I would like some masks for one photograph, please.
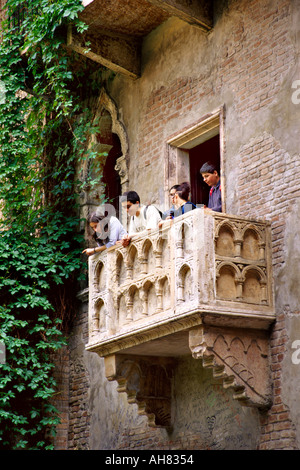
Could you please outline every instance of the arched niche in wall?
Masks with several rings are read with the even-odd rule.
[[[127,254],[127,279],[129,280],[134,278],[138,276],[139,272],[138,254],[138,250],[134,243],[131,243],[128,249]]]
[[[244,233],[243,235],[242,254],[243,258],[251,260],[259,260],[260,258],[260,244],[259,235],[255,229],[253,228],[247,228]]]
[[[235,238],[234,235],[234,231],[230,224],[224,223],[218,227],[217,232],[215,237],[216,247],[216,252],[218,255],[225,256],[234,256],[235,254],[235,247],[234,242]]]
[[[124,258],[121,252],[119,250],[116,255],[116,280],[119,286],[125,282],[126,278],[126,268]]]
[[[178,274],[178,281],[177,285],[178,289],[178,293],[177,293],[179,302],[180,301],[188,301],[192,300],[194,292],[194,286],[192,278],[192,272],[190,267],[188,264],[184,263],[181,267]]]
[[[96,265],[94,271],[94,281],[95,279],[94,285],[94,289],[96,292],[100,292],[104,290],[106,286],[106,271],[104,263],[100,260],[99,260]]]
[[[217,281],[216,285],[217,291],[217,297],[221,299],[230,300],[235,300],[240,296],[237,287],[239,279],[239,274],[238,269],[233,263],[229,262],[223,262],[218,266],[216,277]]]
[[[116,217],[121,217],[119,210],[119,196],[128,189],[128,140],[126,131],[118,115],[118,110],[116,104],[102,87],[96,105],[96,111],[93,123],[100,131],[90,137],[89,146],[97,154],[96,158],[91,158],[86,160],[81,171],[81,178],[86,182],[82,205],[85,206],[84,213],[85,217],[103,203],[104,197],[114,208]],[[92,187],[88,184],[91,178],[99,182]]]
[[[262,269],[256,266],[247,266],[243,271],[244,282],[243,283],[243,300],[247,302],[258,303],[267,303],[267,283],[265,274]]]
[[[95,303],[94,307],[92,327],[93,329],[93,333],[96,334],[106,329],[106,318],[107,314],[104,301],[101,297]]]

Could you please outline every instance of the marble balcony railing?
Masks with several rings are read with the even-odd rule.
[[[121,350],[141,342],[138,338],[140,334],[145,335],[148,329],[150,337],[156,337],[154,330],[171,322],[177,332],[176,322],[186,321],[196,313],[216,325],[245,326],[264,329],[274,320],[269,225],[265,222],[259,222],[198,209],[176,219],[162,230],[155,230],[134,238],[128,248],[117,246],[99,255],[94,255],[89,261],[89,349],[96,349],[104,355]]]
[[[219,375],[234,388],[237,398],[243,401],[263,405],[268,401],[268,383],[264,381],[263,390],[259,391],[260,385],[255,385],[255,397],[252,392],[250,363],[255,357],[268,378],[268,330],[275,317],[274,309],[270,236],[270,223],[263,221],[257,221],[201,209],[196,209],[165,224],[164,228],[150,231],[135,237],[127,248],[116,246],[89,259],[89,341],[86,349],[106,358],[107,378],[122,381],[119,364],[125,358],[153,357],[156,361],[167,360],[186,354],[203,359],[203,364],[213,368],[215,375]],[[247,370],[247,379],[225,358],[233,356],[239,368]]]

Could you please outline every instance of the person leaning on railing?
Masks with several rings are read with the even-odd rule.
[[[207,162],[201,167],[200,172],[204,181],[210,188],[209,199],[207,208],[214,211],[222,212],[221,188],[221,182],[218,169],[212,162]]]
[[[93,231],[92,240],[94,240],[97,245],[95,248],[87,248],[82,252],[89,256],[103,251],[108,248],[117,244],[121,243],[121,240],[127,233],[125,229],[121,223],[116,217],[108,215],[98,214],[95,212],[88,217],[87,221],[88,225]]]
[[[189,200],[190,196],[191,188],[189,183],[187,182],[182,182],[176,190],[175,195],[173,201],[175,207],[174,216],[175,217],[177,217],[188,212],[197,208],[197,207],[194,203]]]
[[[158,228],[157,227],[161,219],[161,214],[159,210],[154,206],[150,204],[146,206],[141,204],[139,195],[134,191],[128,191],[122,195],[121,200],[122,206],[126,211],[130,217],[129,227],[127,235],[123,236],[122,241],[122,246],[128,246],[130,242],[132,236],[145,230]]]
[[[195,204],[189,200],[191,188],[189,182],[183,182],[183,183],[173,186],[170,191],[170,194],[172,194],[172,200],[173,205],[169,212],[164,219],[164,220],[159,223],[159,229],[164,225],[166,221],[174,219],[174,218],[186,213],[197,208]],[[172,193],[171,192],[172,189]]]

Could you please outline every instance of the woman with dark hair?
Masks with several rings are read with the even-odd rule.
[[[95,212],[88,217],[87,222],[94,232],[91,238],[97,243],[97,247],[93,248],[88,248],[81,252],[86,254],[89,256],[101,252],[110,247],[116,245],[118,241],[120,241],[123,236],[127,234],[126,230],[117,218],[113,216],[109,215],[97,214],[99,213]]]
[[[174,212],[174,217],[176,217],[194,209],[196,209],[196,205],[192,202],[189,200],[191,188],[189,183],[187,182],[182,182],[176,190],[175,196],[174,197],[173,202],[176,208]]]

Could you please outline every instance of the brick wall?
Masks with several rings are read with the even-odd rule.
[[[159,153],[164,127],[169,119],[180,119],[180,114],[187,113],[192,109],[201,108],[201,99],[207,99],[215,93],[223,94],[230,86],[235,97],[230,110],[234,109],[237,125],[245,124],[254,119],[256,113],[275,104],[279,93],[285,85],[285,80],[297,60],[294,45],[291,40],[291,2],[287,1],[270,2],[250,1],[238,6],[239,16],[230,34],[224,34],[224,40],[217,53],[216,64],[217,72],[213,81],[206,76],[201,76],[197,79],[186,78],[178,80],[169,88],[161,87],[149,97],[142,130],[144,135],[140,142],[140,153],[148,156],[140,165],[150,165]],[[286,256],[284,238],[287,217],[300,195],[300,159],[298,153],[290,155],[273,136],[262,130],[260,134],[241,146],[239,157],[239,176],[236,189],[239,201],[238,205],[240,216],[267,217],[272,223],[272,246],[274,270],[274,276],[284,264]],[[290,417],[288,406],[283,401],[281,395],[282,363],[286,349],[287,332],[285,326],[285,312],[278,312],[278,319],[273,328],[270,345],[271,369],[274,391],[274,404],[269,412],[261,416],[262,430],[260,449],[292,449],[297,447],[295,429]]]
[[[282,364],[286,347],[287,338],[287,334],[285,326],[285,319],[286,311],[278,315],[276,323],[272,332],[270,345],[271,353],[271,375],[273,386],[273,405],[269,411],[261,416],[261,435],[260,450],[294,450],[298,449],[297,445],[295,428],[290,417],[289,408],[284,404],[281,396],[282,386]]]
[[[273,137],[264,131],[263,133],[241,148],[240,152],[239,191],[239,202],[241,215],[253,217],[267,217],[272,223],[272,241],[273,261],[275,273],[285,260],[284,243],[284,234],[287,217],[300,195],[300,163],[299,154],[289,155]]]
[[[216,87],[222,94],[222,88],[230,86],[234,94],[234,108],[238,124],[253,119],[253,114],[263,107],[267,107],[276,97],[283,85],[283,80],[295,61],[295,50],[290,36],[291,18],[291,1],[274,1],[270,2],[257,0],[247,2],[242,2],[240,6],[236,6],[237,11],[232,13],[240,12],[239,17],[233,27],[231,34],[224,34],[218,62],[218,77],[216,81]]]
[[[241,148],[238,187],[240,215],[258,217],[267,217],[272,223],[272,246],[274,275],[275,279],[279,271],[284,265],[287,253],[284,241],[287,218],[300,195],[300,163],[299,154],[289,154],[275,138],[267,132],[263,131]],[[253,59],[257,56],[257,60],[251,60],[249,64],[249,78],[253,84],[249,93],[242,95],[242,90],[238,90],[241,117],[247,119],[252,111],[259,111],[265,106],[276,101],[276,95],[284,85],[284,79],[288,70],[295,62],[294,50],[290,41],[289,26],[290,22],[289,11],[290,2],[278,2],[278,7],[264,17],[258,30],[262,32],[261,41],[257,41],[257,50],[253,49]],[[295,428],[290,416],[289,408],[282,400],[282,365],[285,354],[288,335],[285,325],[286,311],[280,311],[281,307],[277,306],[277,320],[272,331],[270,346],[271,368],[273,387],[274,403],[270,411],[262,416],[261,422],[262,428],[260,449],[297,449]],[[251,11],[256,17],[259,13],[259,9]]]
[[[165,129],[168,122],[179,120],[181,116],[188,114],[194,108],[196,109],[200,107],[201,99],[205,96],[206,100],[213,93],[212,84],[208,76],[200,76],[197,78],[182,78],[175,80],[169,87],[163,86],[156,90],[150,95],[146,105],[146,110],[142,117],[142,121],[140,130],[139,149],[139,155],[145,158],[139,158],[138,163],[140,170],[149,165],[154,167],[158,165],[165,139]]]
[[[275,278],[281,267],[283,267],[286,259],[286,249],[284,241],[287,218],[300,195],[300,165],[299,154],[289,155],[271,135],[264,133],[251,141],[241,149],[240,156],[241,160],[239,186],[240,202],[240,208],[241,214],[247,216],[262,217],[266,215],[272,223],[272,238],[273,268]],[[286,350],[288,335],[285,325],[286,311],[278,311],[276,323],[273,328],[270,345],[271,365],[273,384],[274,404],[269,412],[262,417],[262,434],[261,449],[290,449],[297,448],[295,429],[290,417],[288,406],[283,402],[281,394],[282,376],[282,364]],[[300,312],[292,312],[296,314]]]
[[[57,385],[57,389],[52,402],[58,411],[60,419],[60,424],[57,426],[53,444],[54,444],[56,450],[66,450],[68,446],[69,412],[69,352],[68,347],[64,347],[55,354],[53,358],[53,361],[55,365],[54,376]]]
[[[73,331],[69,341],[70,355],[70,363],[69,408],[68,450],[89,450],[90,412],[88,408],[89,399],[88,398],[90,386],[90,380],[89,373],[84,360],[84,347],[88,340],[88,329],[87,304],[82,304],[83,308],[80,308],[74,322]]]
[[[138,171],[146,168],[154,174],[158,171],[158,166],[165,147],[166,127],[170,122],[174,122],[174,132],[181,130],[180,121],[192,112],[200,117],[213,110],[203,108],[203,102],[224,103],[228,112],[235,115],[236,126],[251,124],[263,110],[274,109],[287,76],[296,60],[296,55],[290,32],[291,20],[291,1],[269,1],[253,0],[248,2],[229,2],[229,9],[220,20],[224,33],[219,37],[217,31],[206,40],[207,54],[214,54],[214,65],[207,71],[204,66],[197,75],[189,76],[188,70],[172,81],[152,88],[141,109],[138,134],[134,137],[138,143],[138,155],[131,156],[132,164]],[[299,154],[288,152],[270,130],[262,128],[255,136],[248,139],[240,132],[237,155],[226,154],[227,164],[233,157],[239,168],[235,190],[239,215],[253,217],[266,217],[272,221],[272,243],[274,272],[275,278],[286,258],[284,239],[287,217],[300,193],[300,167]],[[282,367],[288,335],[285,323],[286,312],[278,306],[278,319],[272,330],[270,346],[271,372],[273,381],[274,403],[269,411],[261,415],[260,449],[292,449],[297,447],[295,428],[287,405],[282,398]],[[90,380],[85,363],[77,352],[78,344],[75,334],[82,334],[87,339],[87,315],[85,310],[79,314],[71,341],[69,438],[69,449],[87,449],[90,430],[90,412],[87,408]],[[122,433],[117,446],[124,449],[137,448],[201,448],[200,435],[181,433],[171,441],[162,436],[160,431],[150,429],[144,422],[143,426],[137,425]],[[225,135],[229,147],[234,148],[229,135]],[[131,121],[124,108],[125,121]],[[226,97],[229,89],[231,93],[231,101]]]

